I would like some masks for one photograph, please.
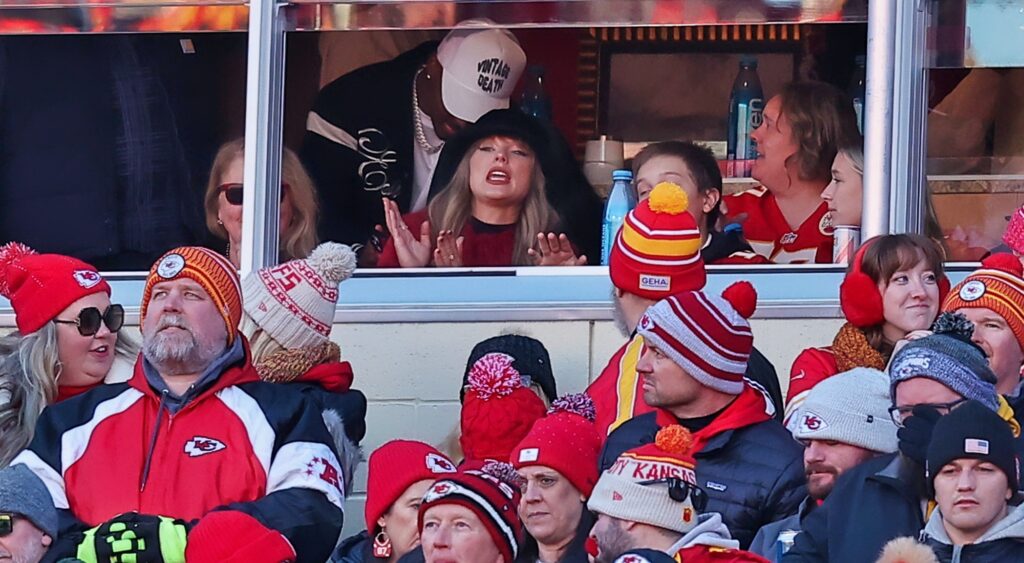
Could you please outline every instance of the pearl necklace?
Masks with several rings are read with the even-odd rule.
[[[444,145],[444,140],[437,147],[430,144],[425,135],[419,114],[420,111],[418,101],[417,86],[418,78],[425,67],[421,66],[414,76],[412,91],[412,107],[414,122],[414,128],[415,138],[420,147],[428,154],[432,155],[440,151]]]

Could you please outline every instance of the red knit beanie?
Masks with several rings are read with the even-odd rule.
[[[972,273],[953,289],[942,304],[942,312],[955,312],[961,309],[976,308],[988,308],[1003,318],[1013,333],[1019,345],[1024,351],[1024,280],[1022,276],[1024,268],[1018,258],[1008,253],[994,254],[982,261],[980,268]]]
[[[377,520],[387,512],[412,484],[425,479],[434,480],[446,473],[453,473],[456,469],[454,463],[446,456],[431,446],[422,442],[405,440],[392,440],[382,445],[370,455],[368,463],[367,490],[365,512],[366,529],[372,533],[377,525]]]
[[[545,405],[539,397],[522,383],[521,375],[513,366],[514,359],[506,354],[495,352],[484,355],[474,363],[467,378],[470,388],[466,395],[461,414],[461,434],[460,441],[466,460],[491,460],[507,462],[513,449],[526,436],[534,422],[545,415]]]
[[[536,421],[528,434],[513,450],[510,461],[516,469],[531,466],[544,466],[555,470],[567,478],[584,496],[588,497],[597,481],[602,439],[594,424],[596,413],[593,400],[583,392],[564,396],[554,401],[546,416]]]
[[[1003,236],[1003,242],[1014,251],[1020,254],[1024,254],[1024,206],[1015,211],[1011,217]]]
[[[704,288],[706,281],[706,272],[700,252],[701,242],[699,229],[694,218],[688,211],[688,201],[685,191],[676,184],[664,182],[655,186],[648,198],[627,214],[609,255],[609,272],[613,283],[618,289],[655,301],[679,292]]]
[[[194,528],[189,532],[184,558],[190,563],[248,563],[256,561],[267,563],[291,563],[296,561],[296,553],[291,544],[279,531],[267,528],[250,515],[236,510],[213,511],[200,519]]]
[[[471,469],[475,464],[463,464],[457,472],[437,481],[424,496],[418,515],[418,527],[422,536],[425,515],[430,508],[443,504],[454,504],[465,507],[474,513],[484,525],[506,563],[512,563],[518,555],[518,548],[523,538],[523,528],[518,512],[521,496],[520,490],[522,481],[510,464],[490,461],[485,463],[478,469]]]
[[[110,295],[111,288],[94,267],[73,257],[55,254],[39,254],[27,246],[15,241],[0,247],[0,295],[10,300],[16,315],[16,322],[19,332],[24,335],[37,331],[80,298],[101,292]]]

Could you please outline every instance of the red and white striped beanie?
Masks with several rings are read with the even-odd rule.
[[[753,345],[753,336],[748,320],[756,308],[757,293],[749,282],[742,281],[729,286],[721,296],[707,294],[701,291],[682,292],[660,301],[648,309],[639,322],[638,331],[647,342],[654,345],[703,385],[727,394],[740,394],[744,387],[743,378]]]

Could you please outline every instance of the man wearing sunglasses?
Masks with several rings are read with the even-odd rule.
[[[58,518],[49,493],[41,480],[26,467],[18,465],[0,469],[0,560],[16,563],[38,563],[46,554],[53,541],[57,538]]]
[[[828,378],[811,389],[797,412],[793,414],[793,437],[804,445],[803,462],[808,481],[808,496],[803,502],[799,513],[762,527],[755,537],[750,550],[776,562],[801,528],[799,523],[827,498],[840,476],[848,470],[879,455],[897,451],[897,428],[888,414],[889,400],[889,377],[881,371],[868,368],[856,368]]]
[[[739,550],[739,542],[731,538],[720,514],[705,512],[708,499],[702,488],[697,485],[696,460],[689,452],[693,439],[688,430],[678,425],[670,425],[659,430],[653,443],[623,453],[600,477],[588,501],[588,509],[597,514],[597,521],[591,531],[591,537],[597,546],[596,563],[611,563],[626,551],[643,548],[655,550],[691,563],[710,561],[761,562],[766,561],[757,555]]]
[[[42,412],[33,442],[12,462],[25,464],[46,482],[54,503],[61,513],[61,537],[50,552],[60,557],[118,549],[116,561],[142,560],[154,549],[175,555],[170,560],[214,561],[259,539],[262,561],[325,561],[330,554],[341,527],[344,486],[335,449],[318,408],[298,390],[261,381],[250,359],[248,343],[238,330],[242,310],[239,278],[225,257],[202,247],[180,247],[169,252],[153,265],[144,287],[140,315],[144,351],[128,383],[102,386],[77,400],[57,404]],[[184,542],[178,533],[166,533],[166,521],[182,520],[189,534]]]
[[[793,546],[781,560],[785,563],[819,562],[838,563],[858,563],[875,560],[887,542],[897,537],[918,535],[935,505],[929,501],[925,471],[926,455],[936,421],[967,400],[978,401],[1005,421],[1017,438],[1021,429],[1013,418],[1013,411],[995,389],[996,379],[982,350],[970,340],[974,326],[962,315],[943,313],[932,327],[933,334],[908,343],[896,352],[889,365],[890,415],[898,428],[898,452],[871,459],[848,471],[839,481],[825,502],[801,521],[802,532],[796,536]]]

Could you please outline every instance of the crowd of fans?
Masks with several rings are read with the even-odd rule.
[[[616,321],[626,341],[584,393],[559,394],[549,355],[541,342],[518,334],[488,338],[472,350],[462,379],[460,423],[446,442],[435,446],[396,436],[369,454],[362,532],[341,538],[345,502],[363,454],[367,403],[331,334],[340,285],[366,262],[383,266],[576,265],[597,254],[592,229],[600,204],[556,131],[506,106],[525,58],[510,32],[457,29],[441,42],[354,72],[326,87],[309,119],[308,175],[296,154],[286,152],[281,190],[281,264],[238,278],[242,143],[234,140],[219,150],[206,193],[207,226],[228,243],[223,252],[197,246],[174,247],[151,264],[139,304],[141,343],[122,331],[125,311],[96,267],[75,257],[42,253],[15,241],[0,248],[0,292],[15,309],[17,331],[0,338],[0,558],[21,562],[456,562],[460,563],[707,562],[1009,561],[1024,556],[1019,467],[1024,357],[1024,264],[1011,253],[995,253],[955,288],[944,275],[942,241],[908,233],[865,240],[853,257],[839,292],[845,322],[829,347],[806,349],[794,360],[784,401],[775,369],[754,346],[755,287],[739,280],[719,294],[705,290],[705,263],[824,262],[833,221],[858,221],[860,161],[850,107],[833,87],[794,83],[767,104],[754,174],[764,186],[724,196],[719,168],[708,150],[686,141],[651,144],[633,162],[639,200],[614,239],[609,268]],[[324,193],[340,182],[360,197],[334,239],[363,247],[363,256],[341,242],[316,243],[317,221],[339,221],[330,197],[317,198],[311,175]],[[367,83],[381,84],[411,112],[334,113],[350,96],[367,97]],[[1024,215],[1006,233],[1010,249],[1024,248]]]

